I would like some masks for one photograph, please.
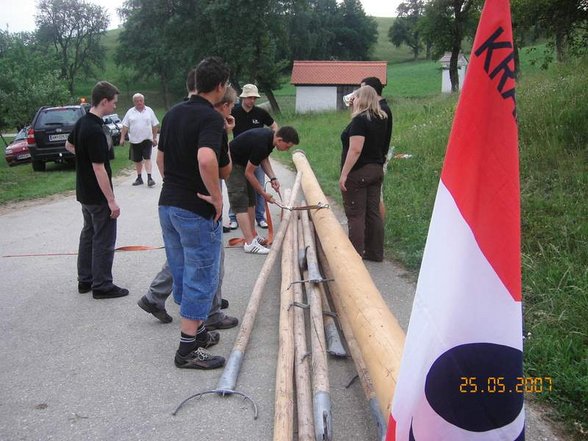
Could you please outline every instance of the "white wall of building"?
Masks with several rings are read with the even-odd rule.
[[[443,67],[442,72],[442,93],[451,93],[451,84],[449,72],[449,68]],[[462,66],[458,68],[459,86],[460,91],[463,86],[465,75],[466,66]]]
[[[336,110],[337,108],[337,86],[296,86],[296,113],[303,113],[315,111]]]

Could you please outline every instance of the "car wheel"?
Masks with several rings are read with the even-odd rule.
[[[43,161],[34,160],[33,162],[32,160],[32,167],[34,171],[38,171],[42,172],[46,170],[46,163]]]

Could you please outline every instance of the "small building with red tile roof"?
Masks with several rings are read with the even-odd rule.
[[[291,82],[296,88],[296,113],[344,109],[343,96],[349,94],[358,87],[362,79],[372,76],[379,78],[385,87],[387,80],[387,61],[294,61],[291,78]]]

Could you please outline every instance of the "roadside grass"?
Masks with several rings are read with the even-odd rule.
[[[3,158],[0,162],[0,205],[8,203],[41,198],[68,191],[75,190],[75,167],[71,165],[52,163],[47,163],[47,170],[43,172],[34,172],[30,163],[9,167]],[[122,170],[130,167],[131,165],[128,159],[128,147],[115,147],[115,159],[111,161],[113,176],[119,174]]]

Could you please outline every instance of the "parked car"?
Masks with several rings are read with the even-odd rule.
[[[29,152],[27,140],[27,132],[29,127],[28,126],[20,130],[12,142],[6,147],[5,152],[5,158],[9,166],[13,166],[19,164],[31,162],[31,156]]]
[[[41,107],[37,112],[27,133],[27,139],[29,151],[31,155],[33,171],[44,171],[46,167],[46,163],[50,161],[59,162],[75,162],[74,155],[65,149],[65,143],[77,120],[87,112],[83,105],[69,105],[60,107],[46,106]]]
[[[117,114],[110,114],[112,115],[107,115],[103,117],[105,124],[108,128],[113,141],[113,145],[118,145],[120,141],[122,124]],[[117,122],[118,119],[118,124]]]

